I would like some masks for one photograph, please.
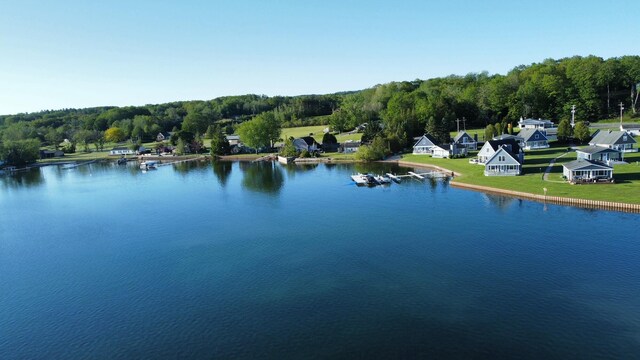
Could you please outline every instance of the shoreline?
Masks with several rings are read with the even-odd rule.
[[[542,195],[524,192],[503,189],[454,181],[450,181],[449,184],[454,187],[474,191],[501,195],[544,203],[549,203],[576,207],[594,209],[611,210],[632,213],[640,213],[640,204],[625,203],[600,200],[594,200]],[[417,163],[407,161],[397,160],[398,165],[407,166],[412,166],[430,168],[434,168],[445,172],[454,174],[455,177],[464,175],[452,171],[435,165]]]

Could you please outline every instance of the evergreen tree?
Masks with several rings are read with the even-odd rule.
[[[212,138],[211,139],[211,149],[210,151],[212,156],[221,155],[226,155],[230,153],[230,145],[228,141],[223,133],[221,128],[216,126],[211,133]]]
[[[495,136],[496,132],[496,131],[493,125],[491,124],[490,124],[486,126],[485,131],[485,141],[489,141],[490,140]]]
[[[573,130],[570,124],[568,119],[565,119],[561,120],[558,126],[557,135],[558,140],[563,141],[565,141],[572,137],[572,130]]]

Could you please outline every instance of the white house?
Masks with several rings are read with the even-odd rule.
[[[462,131],[458,133],[454,139],[454,143],[457,144],[464,146],[467,150],[477,150],[477,141],[472,137],[465,131]]]
[[[543,130],[535,129],[522,129],[518,134],[519,137],[523,139],[524,149],[528,150],[535,149],[549,148],[548,140]]]
[[[485,167],[484,176],[516,176],[521,174],[522,170],[522,164],[517,156],[510,151],[506,145],[502,145],[497,150],[485,163]]]
[[[357,152],[359,148],[361,143],[358,141],[346,140],[341,146],[341,151],[339,152],[346,153],[353,153]]]
[[[568,181],[575,182],[593,181],[602,180],[609,181],[613,179],[613,167],[607,165],[603,163],[591,160],[579,159],[563,164],[563,175]]]
[[[467,148],[462,144],[450,143],[452,144],[435,145],[432,149],[432,157],[437,158],[449,158],[459,156],[466,156],[467,152]]]
[[[230,146],[238,145],[240,142],[240,136],[238,135],[226,135],[225,137],[227,141],[228,141]]]
[[[478,154],[478,164],[484,164],[502,147],[504,147],[512,153],[518,160],[521,165],[524,161],[524,153],[519,145],[516,140],[512,139],[506,139],[502,140],[494,140],[486,141],[481,149]]]
[[[428,155],[432,155],[435,147],[437,147],[437,142],[434,138],[427,134],[425,134],[413,145],[413,154]]]
[[[634,148],[634,144],[636,144],[636,140],[630,134],[625,131],[614,131],[609,130],[605,131],[599,131],[595,133],[593,137],[589,143],[589,145],[594,146],[598,146],[612,148],[618,150],[622,152],[637,152],[637,148]]]
[[[109,151],[109,155],[134,155],[135,153],[135,151],[127,147],[123,146],[118,146]]]

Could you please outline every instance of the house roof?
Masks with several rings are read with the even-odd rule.
[[[437,142],[435,139],[428,134],[424,134],[415,144],[414,147],[421,146],[436,146]]]
[[[313,137],[309,136],[308,136],[300,138],[303,140],[310,146],[314,144],[317,144],[316,140]]]
[[[455,136],[454,141],[456,143],[460,142],[458,141],[465,137],[471,139],[469,140],[476,141],[465,131],[461,131]]]
[[[576,152],[578,152],[590,154],[595,154],[603,152],[612,153],[621,153],[618,150],[606,147],[598,146],[587,146],[587,147],[580,149],[576,150]]]
[[[519,164],[520,164],[519,158],[513,153],[505,146],[501,146],[501,147],[497,149],[495,153],[486,161],[485,166],[493,161],[497,156],[506,154],[508,156],[514,161]]]
[[[520,125],[537,125],[552,124],[552,121],[544,119],[538,119],[528,118],[526,119],[521,119],[519,122]]]
[[[517,141],[523,141],[525,140],[521,137],[517,135],[507,134],[503,134],[493,138],[493,140],[500,140],[513,139]]]
[[[607,131],[599,131],[594,135],[592,139],[589,143],[590,145],[597,144],[615,145],[616,144],[631,144],[636,143],[636,140],[629,134],[625,131],[613,131],[609,130]],[[624,135],[627,135],[625,141],[624,139]]]
[[[514,154],[518,153],[521,151],[520,147],[515,139],[504,139],[502,140],[490,140],[486,142],[490,145],[493,150],[496,151],[503,145],[509,145],[511,148],[510,152]]]
[[[240,140],[240,136],[238,135],[226,135],[226,138],[228,141],[233,140]]]
[[[360,142],[351,141],[347,141],[342,144],[343,147],[347,147],[352,148],[358,147],[360,146]]]
[[[578,159],[562,165],[569,170],[595,170],[599,169],[610,170],[614,168],[605,164],[604,163],[591,160],[582,159]]]
[[[527,142],[533,140],[547,140],[547,137],[540,130],[536,129],[522,129],[518,134],[519,137],[523,138],[525,142]],[[539,138],[535,139],[535,134],[538,134]]]

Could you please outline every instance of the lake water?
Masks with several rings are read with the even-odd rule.
[[[0,359],[259,358],[287,359],[340,358],[582,359],[587,358],[631,359],[640,357],[640,215],[548,205],[452,188],[446,180],[408,181],[387,187],[357,188],[349,177],[357,171],[408,171],[389,165],[322,165],[301,167],[272,164],[231,163],[170,165],[145,173],[134,167],[98,163],[68,170],[53,166],[26,173],[0,177]]]

